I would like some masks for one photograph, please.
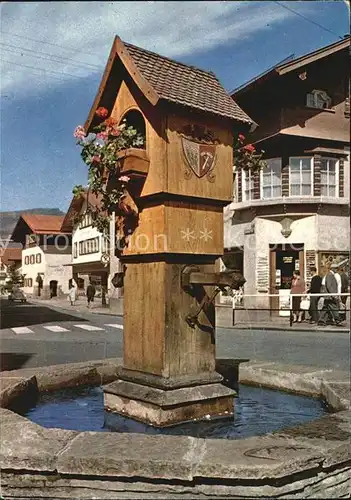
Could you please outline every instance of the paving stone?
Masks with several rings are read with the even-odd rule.
[[[24,411],[36,403],[38,395],[38,390],[36,376],[29,377],[31,378],[14,377],[1,378],[0,405],[3,408],[8,408],[17,411]]]
[[[46,429],[11,411],[6,409],[0,409],[1,432],[0,457],[1,469],[29,470],[38,471],[53,471],[55,468],[55,462],[57,454],[64,448],[71,439],[78,435],[77,432],[58,429]]]
[[[279,478],[315,467],[324,459],[320,449],[310,447],[308,443],[299,443],[293,438],[268,435],[261,437],[257,437],[234,441],[214,440],[207,440],[203,455],[194,469],[194,476],[228,479],[237,479],[254,480],[272,478]]]
[[[193,457],[191,453],[194,438],[182,436],[150,436],[139,434],[84,432],[68,445],[58,458],[57,465],[58,472],[68,474],[112,476],[123,476],[127,477],[136,476],[154,478],[191,479],[192,461]]]

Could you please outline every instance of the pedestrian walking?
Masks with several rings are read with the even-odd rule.
[[[321,276],[317,273],[317,269],[312,266],[311,271],[313,274],[311,281],[310,286],[308,293],[310,293],[310,306],[309,310],[310,318],[310,324],[318,323],[319,316],[318,309],[318,303],[320,298],[317,294],[321,293],[322,280]]]
[[[341,279],[341,292],[344,293],[348,293],[349,291],[349,277],[344,268],[342,266],[340,269],[339,267],[339,272]],[[341,297],[341,300],[344,305],[346,305],[347,299],[348,298],[346,295]]]
[[[87,288],[87,293],[86,291],[87,297],[87,307],[90,308],[90,303],[94,301],[94,297],[96,292],[95,286],[90,282]]]
[[[69,291],[68,298],[70,301],[71,306],[74,306],[75,304],[77,292],[77,288],[75,283],[73,280],[72,283],[70,285]]]
[[[327,272],[322,281],[321,292],[331,294],[324,298],[324,302],[322,310],[320,316],[318,324],[321,325],[326,325],[328,319],[333,323],[337,325],[341,323],[339,312],[338,283],[334,273],[329,262],[327,266]]]
[[[306,293],[305,283],[298,270],[293,272],[293,276],[290,293],[293,295],[296,294],[301,294],[300,296],[292,296],[292,300],[293,322],[297,322],[302,323],[302,318],[303,312],[300,307],[302,295],[303,294]]]

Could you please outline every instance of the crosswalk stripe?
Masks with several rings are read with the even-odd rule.
[[[11,330],[16,334],[21,334],[34,333],[30,328],[26,327],[15,327]]]
[[[44,328],[50,331],[55,332],[68,332],[69,330],[65,328],[60,326],[54,325],[44,326],[43,324],[43,328]]]
[[[116,328],[121,329],[123,329],[123,325],[119,324],[108,324],[104,325],[104,326]]]
[[[84,330],[91,331],[99,331],[97,330],[103,331],[104,329],[99,327],[85,324],[82,324],[78,325],[74,325],[75,327],[80,328]]]

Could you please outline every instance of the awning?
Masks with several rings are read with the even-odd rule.
[[[97,262],[77,263],[75,263],[65,264],[66,267],[72,267],[72,272],[75,273],[80,273],[84,274],[91,273],[109,273],[109,265],[105,266],[100,262],[98,260]]]

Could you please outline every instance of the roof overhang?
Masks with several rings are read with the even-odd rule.
[[[280,75],[282,75],[300,68],[301,67],[317,61],[323,58],[331,55],[350,46],[350,37],[343,40],[322,48],[314,52],[296,59],[296,60],[287,63],[279,66],[276,68],[276,72]]]
[[[100,104],[106,90],[108,90],[108,84],[116,57],[118,57],[133,80],[145,97],[152,105],[156,105],[160,98],[160,97],[154,89],[145,79],[140,72],[122,41],[118,36],[116,36],[113,43],[98,91],[84,126],[86,133],[89,131],[96,111]]]
[[[288,62],[279,64],[242,85],[235,90],[231,92],[231,95],[235,97],[251,89],[253,86],[261,84],[266,81],[276,77],[281,76],[317,61],[325,57],[327,57],[350,46],[350,36],[344,39],[326,47],[324,47],[313,52]]]
[[[341,149],[332,148],[322,147],[317,147],[315,148],[310,150],[306,150],[305,153],[310,153],[319,154],[317,153],[326,154],[332,154],[334,155],[347,157],[348,155],[348,153]]]

